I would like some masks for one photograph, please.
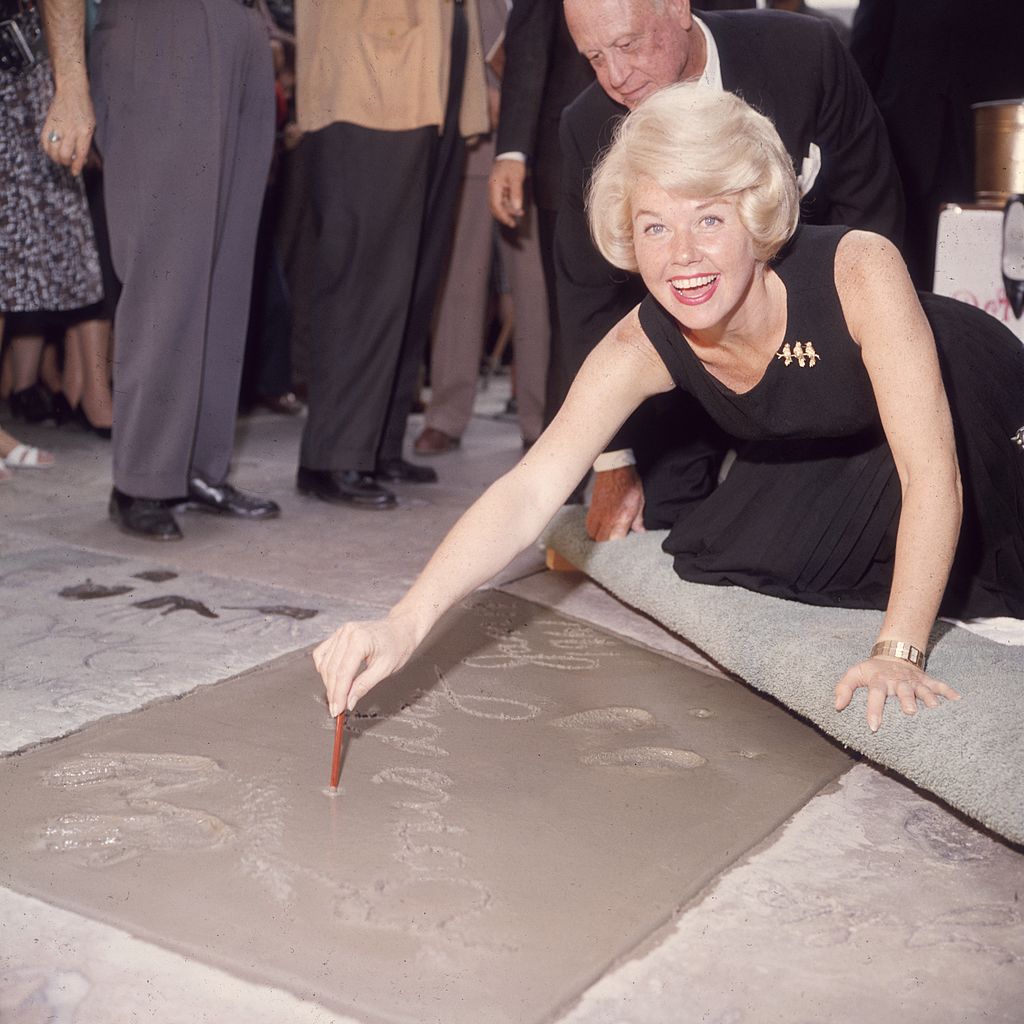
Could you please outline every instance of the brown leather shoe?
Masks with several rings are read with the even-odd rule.
[[[426,456],[443,454],[458,448],[461,442],[459,438],[453,437],[440,430],[427,426],[414,441],[413,450],[416,454]]]

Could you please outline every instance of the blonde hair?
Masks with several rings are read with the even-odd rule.
[[[665,190],[695,198],[736,197],[739,218],[752,237],[757,259],[769,261],[793,234],[799,217],[799,197],[792,161],[771,121],[733,94],[694,83],[679,83],[653,93],[619,124],[612,143],[595,170],[587,194],[587,209],[592,236],[599,251],[614,266],[634,272],[638,269],[634,250],[631,199],[636,185],[646,178]]]

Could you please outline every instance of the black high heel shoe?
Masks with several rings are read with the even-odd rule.
[[[14,419],[30,424],[37,424],[53,418],[53,413],[51,397],[41,384],[37,383],[18,391],[12,391],[8,398],[9,408]]]
[[[59,391],[50,393],[50,400],[51,414],[57,426],[61,427],[75,419],[74,411],[63,393]]]
[[[1006,296],[1015,317],[1019,320],[1024,312],[1024,194],[1014,194],[1009,197],[1004,208],[1002,234],[1001,271]]]
[[[83,407],[80,403],[73,411],[73,417],[83,429],[93,433],[99,437],[106,440],[110,440],[112,436],[112,428],[94,425],[89,419]]]

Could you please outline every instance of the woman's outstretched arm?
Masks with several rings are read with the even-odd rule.
[[[314,660],[324,682],[332,715],[353,707],[373,686],[402,667],[440,617],[457,602],[492,577],[535,540],[621,424],[645,398],[673,387],[670,376],[641,330],[635,309],[601,342],[585,362],[555,420],[511,471],[499,479],[472,505],[449,532],[411,588],[383,620],[347,623],[314,651]]]
[[[961,522],[961,488],[951,415],[940,371],[933,335],[899,252],[888,240],[865,232],[851,232],[842,239],[836,257],[836,284],[851,333],[859,343],[900,480],[902,495],[892,587],[879,641],[901,641],[924,652],[948,580]],[[836,687],[836,710],[845,708],[859,686],[868,689],[867,719],[872,732],[878,729],[887,697],[895,696],[906,714],[916,713],[918,699],[927,707],[937,707],[940,696],[959,700],[957,692],[901,657],[874,655],[852,667]]]

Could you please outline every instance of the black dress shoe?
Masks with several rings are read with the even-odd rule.
[[[1019,320],[1024,314],[1024,194],[1013,194],[1007,201],[1004,208],[1002,235],[1002,277],[1006,296],[1015,317]]]
[[[211,484],[199,476],[192,476],[189,481],[186,508],[249,519],[264,519],[277,518],[281,509],[274,501],[257,497],[238,490],[229,483]]]
[[[395,494],[378,484],[372,475],[355,470],[334,471],[314,470],[300,466],[297,475],[297,488],[300,493],[328,502],[380,510],[392,508],[397,504]]]
[[[169,502],[163,499],[156,499],[133,497],[113,488],[108,506],[110,517],[122,531],[128,534],[158,541],[182,540],[182,534],[170,510]]]
[[[392,482],[425,483],[437,483],[438,475],[433,468],[414,464],[400,458],[383,459],[377,464],[376,476]]]

